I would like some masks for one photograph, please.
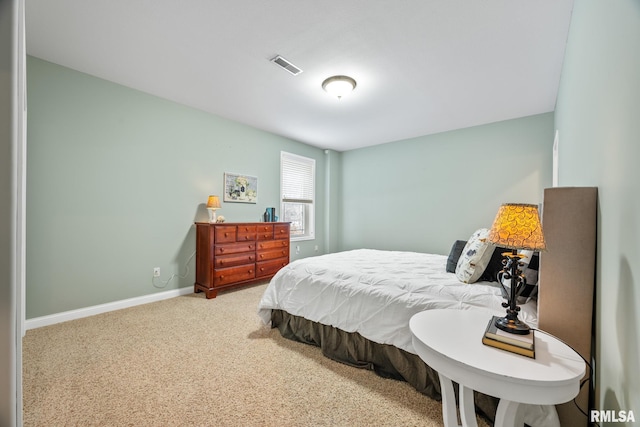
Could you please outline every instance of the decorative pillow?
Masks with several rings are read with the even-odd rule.
[[[489,229],[483,228],[473,233],[473,234],[467,242],[459,259],[455,270],[456,276],[459,280],[465,283],[473,283],[477,281],[485,270],[490,260],[494,250],[494,245],[488,239]]]
[[[524,256],[524,257],[520,259],[520,262],[525,265],[521,268],[524,272],[524,270],[529,265],[532,260],[534,253],[534,251],[530,250],[519,250],[518,253]]]
[[[520,295],[520,298],[528,299],[537,295],[538,287],[539,253],[533,253],[528,264],[524,270],[523,275],[525,276],[526,282],[525,288],[523,290]]]
[[[450,273],[455,273],[456,268],[458,261],[465,246],[467,242],[462,240],[458,240],[454,242],[447,260],[446,271]]]
[[[518,304],[524,304],[531,298],[536,297],[538,290],[538,280],[539,258],[539,254],[536,252],[529,255],[522,251],[527,257],[520,260],[526,265],[520,267],[526,280],[526,284],[517,299]],[[503,297],[508,298],[507,294],[510,290],[510,279],[504,279],[504,287],[502,290]]]
[[[511,250],[506,248],[500,247],[495,247],[495,248],[488,264],[481,276],[478,280],[480,281],[497,282],[498,280],[497,275],[504,267],[502,262],[504,258],[501,254],[505,252],[510,252]]]
[[[503,258],[502,253],[511,251],[510,249],[499,247],[495,247],[495,248],[488,264],[478,281],[498,282],[497,275],[503,268]],[[447,257],[446,271],[450,273],[455,273],[456,267],[461,254],[467,241],[460,240],[456,240],[452,246],[448,258]]]

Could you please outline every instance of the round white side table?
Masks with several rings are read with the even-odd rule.
[[[446,427],[458,426],[456,403],[452,381],[459,383],[460,418],[464,427],[477,427],[473,394],[474,390],[500,399],[495,420],[495,427],[524,426],[522,404],[554,405],[570,401],[578,394],[580,381],[585,373],[585,363],[577,353],[559,340],[540,331],[535,332],[536,359],[530,358],[485,345],[481,341],[492,314],[481,310],[429,310],[414,315],[410,320],[414,348],[421,359],[438,372],[441,385],[444,423]]]

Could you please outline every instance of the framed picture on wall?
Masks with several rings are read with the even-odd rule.
[[[257,177],[232,173],[224,173],[224,188],[225,188],[223,201],[227,202],[250,203],[257,204],[258,188],[258,181]]]

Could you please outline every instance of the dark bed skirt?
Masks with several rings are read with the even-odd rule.
[[[292,315],[281,310],[272,310],[271,320],[273,328],[278,328],[282,336],[288,339],[320,347],[324,356],[339,362],[352,366],[371,370],[383,377],[406,381],[418,391],[436,400],[441,401],[439,378],[437,372],[423,362],[418,356],[393,346],[373,342],[356,333],[349,333],[334,327],[310,321],[304,318]],[[477,411],[490,420],[494,420],[498,402],[496,398],[475,392],[474,397]]]

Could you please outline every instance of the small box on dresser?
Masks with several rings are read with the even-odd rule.
[[[267,223],[205,223],[197,222],[196,227],[196,281],[194,285],[194,292],[205,292],[207,298],[216,298],[218,290],[255,283],[269,279],[280,269],[289,263],[290,231],[290,224],[281,222]]]

